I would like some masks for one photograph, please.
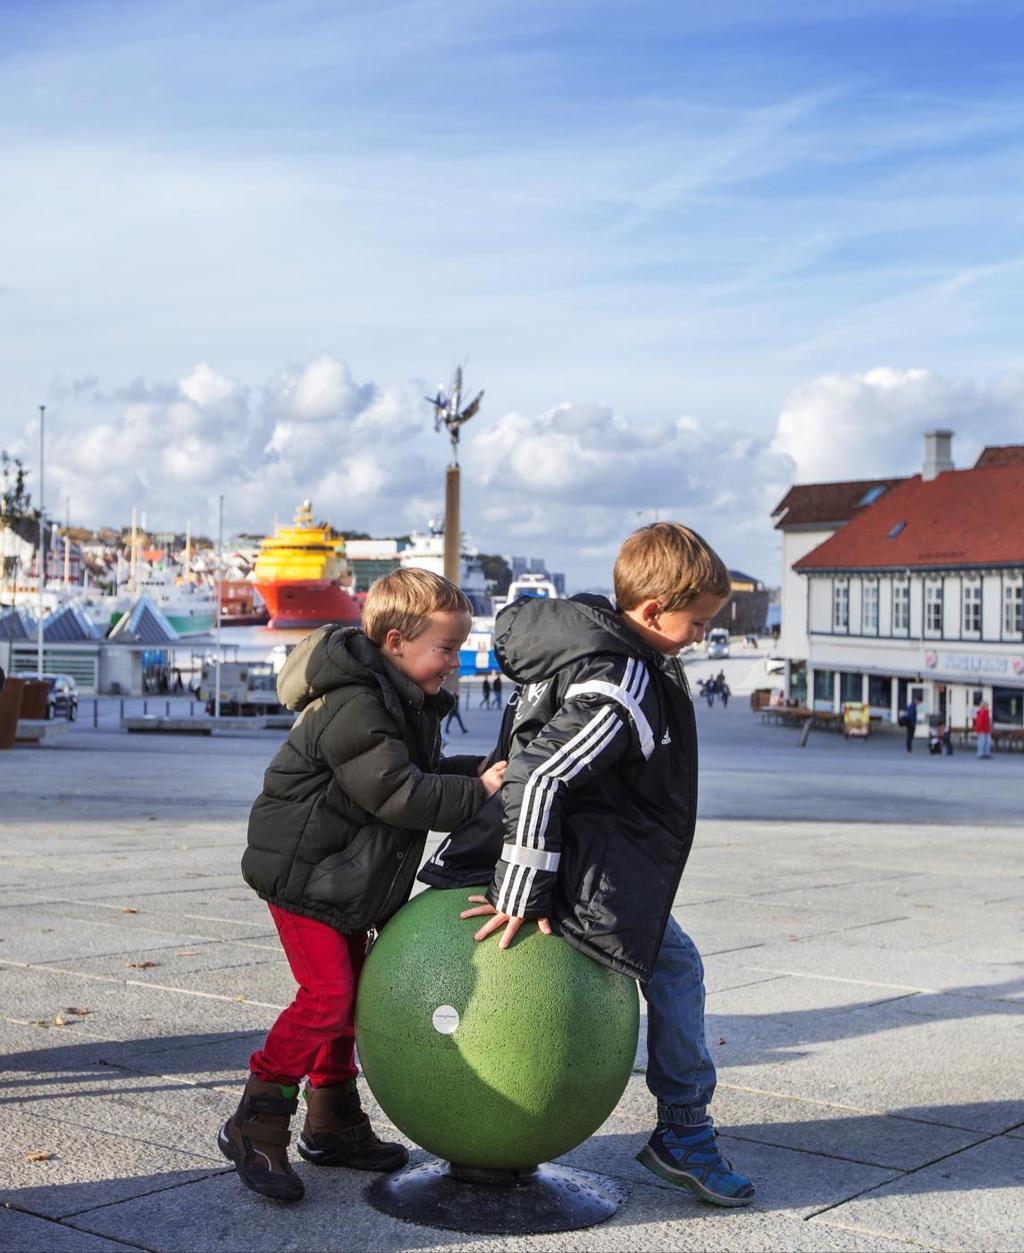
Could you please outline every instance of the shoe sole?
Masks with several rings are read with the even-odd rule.
[[[241,1182],[257,1195],[269,1200],[285,1204],[293,1204],[302,1200],[305,1194],[304,1190],[297,1195],[291,1196],[282,1196],[266,1192],[257,1187],[243,1174],[236,1156],[233,1143],[225,1131],[226,1123],[221,1126],[218,1135],[217,1142],[221,1152],[234,1166]]]
[[[407,1151],[403,1148],[396,1152],[390,1159],[374,1164],[356,1162],[337,1151],[315,1150],[308,1147],[300,1136],[295,1146],[298,1154],[309,1163],[317,1166],[346,1168],[379,1173],[390,1173],[406,1165],[409,1159]]]
[[[665,1165],[649,1147],[645,1146],[636,1156],[636,1160],[652,1173],[667,1182],[687,1189],[706,1202],[722,1208],[737,1208],[749,1206],[753,1199],[753,1194],[741,1197],[731,1197],[712,1192],[691,1176],[683,1172],[673,1170]]]

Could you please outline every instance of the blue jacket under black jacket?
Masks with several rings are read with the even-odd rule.
[[[487,898],[502,912],[530,918],[548,917],[562,938],[598,961],[642,981],[649,978],[693,838],[697,800],[697,743],[693,710],[681,663],[648,647],[603,598],[585,595],[558,601],[522,599],[507,607],[497,618],[494,648],[503,670],[520,688],[506,712],[495,757],[509,757],[503,788],[474,817],[452,832],[421,872],[420,879],[436,887],[463,887],[491,882]]]

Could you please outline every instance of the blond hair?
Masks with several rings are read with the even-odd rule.
[[[728,570],[721,559],[700,535],[680,523],[672,522],[655,522],[634,532],[623,542],[614,567],[614,584],[617,608],[628,611],[647,599],[656,599],[664,612],[681,610],[704,593],[724,598],[730,594],[731,582]]]
[[[377,646],[382,645],[389,630],[398,629],[406,639],[414,639],[427,629],[429,615],[436,612],[460,612],[472,615],[472,604],[458,586],[442,576],[424,569],[406,568],[396,570],[375,580],[368,590],[362,614],[363,630],[368,639]]]

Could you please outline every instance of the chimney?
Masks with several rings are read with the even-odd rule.
[[[954,432],[950,430],[939,429],[925,433],[925,455],[922,474],[923,481],[933,480],[940,474],[955,468],[951,454],[951,443]]]

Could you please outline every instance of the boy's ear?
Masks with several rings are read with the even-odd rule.
[[[386,651],[394,653],[400,653],[403,640],[402,632],[396,628],[391,628],[387,632],[384,638],[383,645]]]

